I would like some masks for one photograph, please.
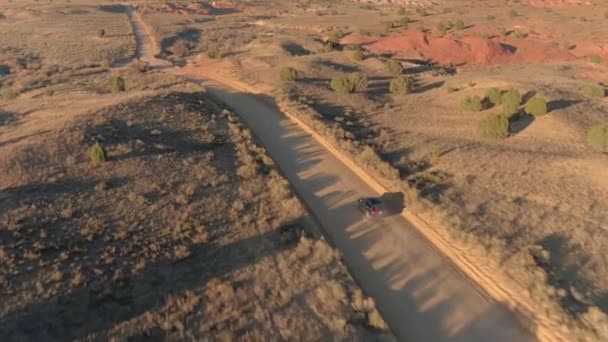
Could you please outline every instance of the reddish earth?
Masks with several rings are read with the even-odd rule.
[[[529,6],[537,7],[550,8],[562,8],[572,6],[577,6],[584,5],[588,6],[593,4],[589,1],[579,0],[528,0],[523,3]]]
[[[569,51],[549,42],[532,38],[521,39],[507,38],[497,38],[487,39],[479,37],[466,37],[458,39],[447,37],[438,37],[431,33],[424,33],[418,30],[411,29],[383,37],[373,37],[354,34],[345,37],[341,40],[341,44],[361,44],[364,48],[373,53],[415,53],[421,58],[444,64],[452,63],[460,65],[465,64],[479,64],[486,65],[509,64],[546,63],[567,62],[597,54],[608,60],[608,50],[591,44],[581,44]]]
[[[144,14],[157,12],[177,14],[187,15],[192,14],[206,15],[217,14],[222,14],[238,12],[250,12],[249,9],[235,4],[231,2],[220,2],[204,3],[195,2],[187,4],[175,3],[158,4],[150,5],[150,4],[138,6],[138,11]]]

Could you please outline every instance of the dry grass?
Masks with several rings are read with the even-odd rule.
[[[135,41],[132,35],[131,27],[126,14],[113,5],[100,4],[90,1],[77,1],[73,3],[55,3],[17,2],[0,5],[0,9],[6,17],[0,21],[0,47],[0,54],[22,58],[29,58],[34,57],[36,62],[50,65],[71,66],[94,63],[99,63],[105,60],[112,62],[118,62],[132,57],[135,50]],[[105,37],[99,37],[98,33],[100,29],[105,29]]]
[[[171,92],[115,105],[43,130],[25,140],[4,140],[0,149],[1,173],[0,222],[2,238],[0,249],[2,301],[0,335],[9,340],[101,339],[125,338],[198,339],[208,338],[227,339],[240,338],[257,340],[296,339],[305,335],[313,339],[334,338],[365,341],[385,328],[372,301],[364,297],[342,265],[336,252],[323,241],[307,237],[301,225],[302,209],[285,180],[276,172],[273,162],[255,142],[250,132],[229,112],[221,112],[203,93]],[[93,141],[99,141],[108,154],[105,164],[91,164],[88,153]],[[27,117],[12,126],[11,135],[28,128]],[[245,166],[255,171],[239,172]]]

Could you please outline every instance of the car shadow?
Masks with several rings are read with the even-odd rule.
[[[401,192],[385,192],[380,198],[384,205],[385,212],[385,216],[389,216],[398,215],[405,209],[405,203],[404,194]]]

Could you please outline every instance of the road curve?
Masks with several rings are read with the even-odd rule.
[[[257,96],[240,92],[222,84],[192,75],[182,75],[203,84],[208,92],[231,107],[257,135],[292,186],[321,225],[330,240],[340,251],[345,262],[363,290],[376,301],[379,310],[394,334],[401,341],[534,341],[510,311],[500,304],[485,299],[471,283],[457,272],[422,239],[411,224],[399,215],[369,220],[364,219],[355,204],[358,197],[377,194],[363,180],[301,128]],[[137,41],[138,56],[155,67],[178,73],[175,69],[167,67],[167,62],[155,58],[148,31],[140,17],[127,6]]]

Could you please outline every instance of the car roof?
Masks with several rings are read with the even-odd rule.
[[[381,199],[377,197],[367,197],[362,199],[367,202],[371,202],[373,204],[377,204],[382,203]]]

